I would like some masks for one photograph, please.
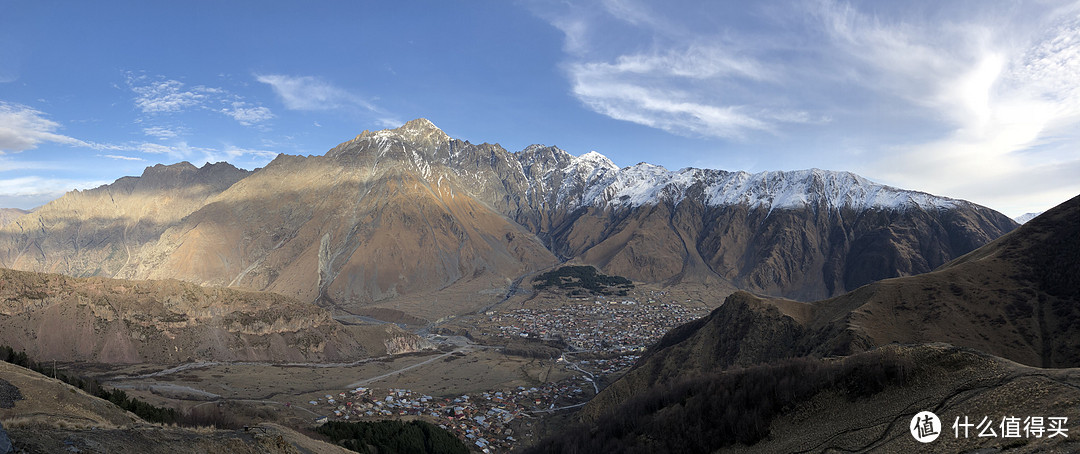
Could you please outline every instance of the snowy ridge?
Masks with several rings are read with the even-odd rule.
[[[676,204],[693,194],[702,194],[704,204],[711,206],[745,205],[755,208],[797,208],[819,205],[835,208],[845,207],[860,210],[875,208],[893,209],[920,208],[926,210],[954,208],[965,202],[914,191],[908,191],[876,183],[849,172],[828,171],[819,169],[762,172],[756,174],[707,169],[686,168],[672,172],[661,166],[643,163],[619,169],[607,158],[595,151],[571,158],[568,165],[548,169],[539,181],[533,180],[532,186],[553,181],[555,174],[561,178],[555,202],[572,208],[578,206],[636,207],[665,201]]]
[[[756,173],[690,168],[670,171],[661,166],[643,163],[621,169],[605,156],[594,150],[576,157],[554,146],[531,145],[519,152],[507,153],[496,145],[496,152],[483,151],[483,160],[489,160],[493,170],[499,161],[508,164],[517,181],[525,181],[524,196],[543,205],[571,209],[583,206],[604,207],[635,207],[663,202],[677,204],[690,196],[709,206],[745,205],[753,208],[780,209],[810,207],[900,210],[913,208],[933,210],[971,206],[968,202],[878,184],[850,172],[815,169],[791,171],[771,171]],[[405,156],[424,177],[430,179],[433,174],[431,165],[437,163],[462,171],[459,176],[469,176],[479,181],[484,178],[510,178],[505,175],[483,176],[473,168],[459,167],[461,162],[476,162],[463,157],[480,149],[467,142],[455,144],[446,134],[426,119],[416,119],[397,129],[363,133],[345,146],[365,141],[376,149],[378,159],[399,145]],[[436,149],[449,145],[449,152],[440,159],[435,157]],[[339,146],[333,153],[346,147]]]
[[[843,207],[864,210],[873,208],[902,209],[917,207],[926,210],[956,208],[962,201],[932,195],[920,192],[903,190],[873,182],[850,172],[827,171],[818,169],[763,172],[755,174],[744,172],[728,172],[708,187],[706,200],[709,205],[747,204],[752,207],[795,208],[820,204],[836,208]]]

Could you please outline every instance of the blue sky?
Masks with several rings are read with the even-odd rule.
[[[497,142],[513,152],[533,143],[556,145],[577,156],[595,149],[623,167],[645,161],[675,169],[689,166],[753,171],[816,168],[853,171],[879,182],[974,201],[1013,216],[1046,209],[1080,192],[1080,2],[1029,1],[880,2],[806,1],[720,2],[568,1],[292,2],[0,1],[0,206],[31,208],[73,189],[95,187],[157,163],[226,161],[248,169],[264,165],[277,154],[320,154],[366,129],[391,128],[416,117],[427,117],[452,136],[474,142]]]

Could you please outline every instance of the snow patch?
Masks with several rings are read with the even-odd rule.
[[[1041,215],[1045,211],[1041,211],[1037,212],[1027,213],[1022,215],[1015,218],[1013,220],[1019,224],[1024,224],[1029,221]]]

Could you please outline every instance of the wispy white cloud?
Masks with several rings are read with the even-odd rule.
[[[1065,200],[1066,195],[1080,193],[1080,179],[1055,169],[1080,167],[1076,130],[1080,119],[1080,21],[1075,10],[1065,15],[1052,10],[1023,23],[996,23],[991,19],[979,17],[945,23],[923,22],[886,23],[841,4],[823,3],[822,13],[833,41],[865,64],[866,83],[898,95],[947,128],[944,133],[928,141],[888,145],[870,161],[859,164],[860,170],[905,186],[968,199],[1014,214],[1050,206],[1031,206],[1031,200]]]
[[[175,128],[164,127],[160,126],[155,126],[151,127],[143,128],[143,133],[147,136],[159,138],[159,140],[163,140],[175,138],[180,135],[180,131]]]
[[[135,104],[143,113],[168,113],[177,112],[203,104],[211,95],[219,93],[219,89],[197,86],[190,89],[185,89],[185,84],[176,80],[150,80],[145,76],[129,76],[128,85],[137,96],[133,99]]]
[[[45,113],[24,105],[0,101],[0,155],[11,152],[20,152],[33,149],[43,143],[53,143],[75,147],[86,148],[98,151],[115,151],[128,149],[123,145],[100,143],[83,140],[57,133],[62,125],[47,118]]]
[[[246,165],[264,165],[277,156],[279,152],[261,149],[248,148],[226,145],[221,148],[214,148],[193,146],[184,141],[179,141],[170,145],[165,145],[157,143],[143,143],[138,146],[139,151],[147,154],[168,156],[172,160],[185,160],[196,164],[226,161],[236,164],[241,161]]]
[[[568,59],[563,66],[571,85],[571,93],[588,108],[603,115],[664,130],[675,134],[715,138],[742,139],[754,132],[777,133],[779,124],[822,121],[825,117],[813,115],[795,106],[786,106],[768,99],[766,94],[776,91],[782,73],[774,64],[747,50],[744,44],[727,36],[693,33],[665,14],[666,10],[655,10],[645,3],[629,0],[606,0],[597,4],[558,4],[556,8],[534,7],[535,11],[564,33],[564,46]],[[614,34],[638,38],[621,47],[607,37]]]
[[[375,106],[361,97],[318,78],[311,76],[293,76],[273,74],[269,75],[256,75],[256,81],[269,85],[280,98],[287,108],[293,110],[331,110],[353,105],[359,106],[372,111],[378,110]]]
[[[47,118],[44,113],[24,105],[0,101],[0,153],[25,151],[35,148],[42,143],[47,142],[78,146],[90,146],[89,143],[54,132],[61,127],[58,123]]]
[[[204,110],[217,112],[230,117],[245,126],[259,125],[275,117],[270,109],[244,101],[242,97],[224,88],[199,85],[188,88],[183,82],[161,76],[154,77],[129,74],[127,78],[127,86],[137,95],[133,100],[136,107],[143,113],[151,115],[166,114],[174,114],[190,110]],[[176,131],[160,126],[155,126],[144,129],[146,135],[164,139],[178,136]]]
[[[174,160],[191,160],[214,153],[215,149],[189,145],[186,141],[178,141],[170,145],[164,145],[156,143],[143,143],[138,146],[138,150],[144,153],[161,155],[165,155]]]
[[[688,132],[708,136],[736,138],[742,136],[746,129],[766,130],[770,128],[769,124],[742,112],[740,108],[732,106],[715,106],[689,101],[690,96],[684,92],[645,87],[629,82],[607,79],[590,78],[591,71],[586,70],[574,76],[573,92],[581,101],[595,111],[616,119],[629,121],[679,134]]]
[[[107,154],[105,155],[99,155],[99,156],[116,160],[137,161],[145,161],[145,159],[137,157],[118,155]]]
[[[386,111],[363,97],[345,89],[339,87],[320,78],[311,76],[295,76],[276,74],[255,75],[257,81],[269,85],[288,110],[315,111],[359,108],[368,114],[373,114],[377,117],[377,121],[385,125],[399,125],[403,123]]]
[[[155,154],[171,154],[176,153],[177,156],[182,157],[181,153],[177,152],[171,147],[166,146],[154,143],[144,143],[138,146],[140,152]]]
[[[651,10],[647,5],[635,0],[602,0],[601,3],[605,11],[612,16],[631,25],[640,26],[645,26],[653,29],[662,30],[670,30],[676,27],[655,11]]]
[[[735,83],[759,83],[773,78],[772,70],[754,59],[734,54],[719,46],[704,46],[692,45],[687,48],[641,54],[621,55],[612,62],[578,62],[567,65],[574,95],[592,110],[611,117],[665,130],[672,133],[729,138],[743,138],[748,131],[774,131],[777,123],[806,122],[811,118],[808,113],[789,109],[749,105],[729,100],[723,86]]]
[[[233,102],[231,108],[222,109],[222,113],[226,114],[245,126],[248,126],[264,122],[274,118],[274,114],[268,108],[260,106],[250,106],[243,102]]]
[[[279,153],[274,151],[246,148],[231,146],[226,146],[220,152],[216,152],[209,154],[207,160],[211,162],[220,161],[227,161],[239,158],[251,159],[268,162],[277,156]]]
[[[63,179],[47,178],[36,176],[24,176],[10,179],[0,179],[0,195],[25,197],[26,196],[46,196],[52,198],[58,197],[68,191],[75,189],[88,189],[109,183],[105,181],[94,181]]]

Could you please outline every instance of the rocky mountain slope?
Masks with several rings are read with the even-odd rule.
[[[73,191],[0,228],[0,266],[23,270],[60,273],[72,276],[96,276],[117,277],[125,274],[125,268],[137,263],[145,248],[158,241],[163,232],[203,205],[211,198],[251,173],[226,163],[209,164],[199,169],[185,162],[169,166],[159,165],[147,168],[140,177],[124,177],[111,184],[84,191]]]
[[[809,303],[757,297],[741,291],[732,295],[710,315],[669,332],[622,378],[607,388],[586,407],[585,414],[593,419],[645,389],[692,375],[793,357],[823,357],[854,354],[893,343],[911,344],[941,342],[972,349],[1034,367],[1055,368],[1080,368],[1080,213],[1080,195],[993,242],[955,260],[930,273],[881,281],[832,299]]]
[[[613,273],[644,281],[664,282],[724,280],[746,290],[800,299],[811,299],[834,295],[883,278],[922,273],[987,242],[1012,229],[1014,224],[1003,215],[970,203],[877,185],[851,173],[816,170],[751,174],[690,168],[674,172],[646,164],[616,170],[600,164],[592,170],[595,180],[579,190],[559,194],[568,214],[537,230],[561,257],[575,257]]]
[[[555,147],[533,146],[512,154],[498,146],[451,139],[424,119],[411,121],[398,130],[369,133],[330,152],[370,153],[372,137],[410,150],[409,163],[417,169],[452,168],[461,177],[453,183],[536,234],[558,258],[596,265],[606,272],[648,282],[729,282],[742,289],[807,300],[835,295],[879,279],[926,272],[1009,231],[1017,224],[998,212],[966,202],[876,184],[851,173],[817,170],[752,173],[689,168],[673,171],[645,163],[620,169],[605,157],[592,151],[576,158]]]
[[[15,208],[0,208],[0,228],[10,223],[19,217],[25,214],[29,213],[29,211]]]
[[[393,333],[385,333],[376,340],[361,343],[353,332],[332,319],[327,311],[312,305],[269,292],[251,292],[221,288],[207,288],[179,281],[129,281],[100,278],[73,278],[59,275],[0,269],[0,342],[42,361],[63,361],[167,364],[197,361],[350,361],[371,355],[382,355],[384,351],[363,345],[389,340]]]
[[[1017,224],[998,212],[971,203],[878,185],[850,173],[815,170],[753,174],[703,169],[671,171],[644,163],[620,169],[597,152],[575,157],[555,147],[531,146],[514,154],[497,145],[454,140],[425,119],[418,119],[392,130],[366,132],[320,156],[280,156],[264,168],[248,173],[222,163],[197,169],[185,163],[150,168],[139,178],[126,178],[94,190],[71,193],[0,229],[0,265],[19,269],[134,279],[173,278],[201,284],[236,286],[271,291],[320,304],[354,309],[374,305],[390,306],[429,320],[483,307],[501,299],[519,277],[567,260],[596,266],[604,272],[647,282],[720,284],[771,295],[803,299],[830,297],[879,279],[927,272],[1013,229]]]

